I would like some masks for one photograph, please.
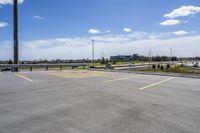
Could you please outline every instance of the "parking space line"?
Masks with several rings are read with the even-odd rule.
[[[121,78],[110,80],[103,81],[102,83],[109,83],[123,80],[134,78],[142,76],[143,75],[136,75],[134,76],[133,76]]]
[[[34,81],[26,77],[15,73],[15,75],[28,81],[32,82]]]
[[[145,86],[141,88],[139,88],[139,90],[143,90],[157,85],[164,83],[171,80],[175,79],[175,77],[170,77],[172,78],[169,78],[165,80],[159,81],[161,82],[154,83],[150,85]]]

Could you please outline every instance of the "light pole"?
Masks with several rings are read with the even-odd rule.
[[[172,48],[170,48],[170,65],[172,61]]]
[[[13,6],[13,12],[14,24],[14,28],[13,32],[14,32],[13,36],[14,38],[13,37],[14,41],[14,63],[16,66],[19,62],[18,61],[19,56],[17,55],[19,54],[18,51],[18,0],[13,0],[14,5]],[[16,73],[18,71],[18,67],[15,67],[14,70]]]
[[[93,66],[94,68],[94,53],[95,55],[94,50],[94,40],[92,40],[92,56]]]
[[[152,58],[151,55],[152,55],[152,51],[150,47],[149,54],[149,70],[150,68]]]

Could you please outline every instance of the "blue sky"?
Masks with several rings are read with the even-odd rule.
[[[20,48],[21,52],[20,57],[22,59],[32,59],[45,58],[49,59],[64,58],[90,58],[90,48],[89,44],[91,39],[96,39],[96,50],[97,48],[96,58],[99,58],[103,56],[108,57],[114,54],[130,54],[137,51],[140,54],[146,54],[146,51],[150,48],[155,48],[154,55],[168,54],[168,49],[164,52],[163,46],[167,49],[171,47],[174,49],[174,55],[181,56],[191,56],[196,55],[193,53],[200,53],[200,44],[198,45],[200,21],[200,1],[196,0],[123,0],[26,0],[22,0],[19,6],[19,30]],[[12,58],[12,52],[4,52],[7,51],[12,51],[12,7],[11,0],[0,0],[0,53],[0,59],[7,59]],[[189,42],[193,44],[185,44],[189,39],[193,40],[197,39],[196,42]],[[187,41],[181,42],[177,40],[185,39]],[[34,50],[41,52],[36,54]],[[185,49],[178,50],[183,46]],[[51,51],[56,55],[49,54]],[[109,48],[114,50],[104,50]],[[66,50],[62,52],[58,52],[56,51]],[[189,46],[190,50],[189,52],[187,51]],[[146,43],[139,44],[144,41]],[[67,51],[68,55],[64,52]]]

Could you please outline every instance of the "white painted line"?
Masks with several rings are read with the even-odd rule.
[[[134,76],[133,76],[121,78],[110,80],[103,81],[102,83],[109,83],[123,80],[134,78],[142,76],[143,75],[136,75]]]
[[[15,75],[28,81],[32,82],[34,81],[26,77],[15,73]]]
[[[165,80],[159,81],[161,82],[154,83],[150,85],[145,86],[141,88],[139,88],[139,90],[143,90],[157,85],[164,83],[171,80],[175,79],[175,77],[170,77],[172,78],[169,78]]]

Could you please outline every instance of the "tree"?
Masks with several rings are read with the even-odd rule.
[[[167,64],[167,68],[170,68],[171,67],[170,64]]]
[[[10,63],[10,65],[14,63],[12,61],[11,58],[8,62],[9,65]]]
[[[162,64],[160,68],[162,70],[164,70],[164,66]]]
[[[156,65],[154,63],[152,66],[153,69],[156,69]]]
[[[106,64],[105,58],[103,57],[102,56],[101,64],[104,64],[102,65]]]
[[[116,64],[116,62],[114,58],[112,62],[114,63],[112,64]]]
[[[158,64],[157,68],[160,68],[160,64]]]
[[[105,61],[105,64],[109,64],[109,60],[107,58]]]

